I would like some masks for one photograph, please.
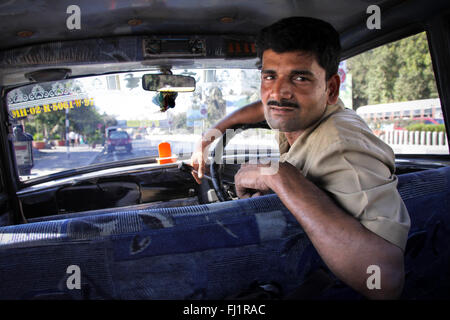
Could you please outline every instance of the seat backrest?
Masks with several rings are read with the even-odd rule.
[[[408,210],[411,220],[411,226],[405,253],[405,282],[403,299],[417,299],[450,298],[450,179],[450,167],[440,168],[441,169],[428,170],[406,174],[399,176],[399,182],[398,189]]]
[[[0,299],[35,299],[39,298],[94,299],[108,298],[115,299],[221,299],[245,290],[255,281],[265,283],[272,281],[281,285],[284,292],[292,291],[313,267],[318,258],[303,230],[275,194],[258,198],[206,205],[174,208],[130,210],[50,221],[44,221],[0,228]],[[73,265],[79,268],[81,276],[81,290],[69,290],[66,283],[73,280],[69,267]]]
[[[277,283],[285,295],[293,292],[308,276],[311,271],[325,266],[301,227],[275,194],[261,197],[206,205],[175,208],[109,210],[102,214],[50,220],[0,228],[0,299],[38,299],[45,298],[92,299],[222,299],[246,290],[254,283]],[[431,271],[441,271],[448,261],[448,251],[440,241],[448,238],[448,208],[450,170],[446,168],[399,176],[399,190],[411,215],[412,226],[406,252],[407,283],[405,297],[427,296],[430,288],[418,291],[417,279]],[[328,297],[354,297],[352,290],[341,288],[329,293]],[[439,261],[435,264],[423,260],[437,254],[432,250],[438,250]],[[80,279],[81,289],[69,289],[68,283],[75,283]],[[70,266],[78,267],[80,278],[73,270]],[[431,283],[436,287],[438,274]]]

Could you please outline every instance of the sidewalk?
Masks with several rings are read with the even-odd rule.
[[[103,147],[100,145],[93,149],[87,145],[79,145],[74,147],[58,146],[48,149],[33,150],[34,162],[34,166],[31,171],[32,172],[31,177],[35,177],[50,174],[59,171],[73,169],[84,166],[90,165],[95,158],[103,151]]]

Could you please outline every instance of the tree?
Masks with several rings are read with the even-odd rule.
[[[125,75],[126,87],[131,90],[140,86],[141,84],[141,78],[139,77],[134,77],[132,73]]]
[[[178,133],[183,133],[187,131],[187,119],[186,112],[182,112],[180,113],[174,114],[171,119],[172,123],[171,127]]]
[[[70,124],[74,129],[75,131],[86,135],[93,134],[98,128],[99,123],[103,126],[105,125],[101,116],[98,112],[95,107],[82,107],[78,109],[71,109],[68,115],[68,117]]]
[[[427,40],[424,34],[411,37],[409,40],[399,47],[399,64],[398,77],[395,84],[394,97],[396,101],[412,100],[421,99],[434,98],[438,97],[436,85],[432,66],[431,57],[429,53]]]
[[[216,122],[220,120],[225,116],[226,112],[226,102],[223,98],[221,89],[217,86],[210,87],[209,94],[206,96],[205,103],[207,107],[208,116],[206,120],[206,127],[212,127]]]
[[[352,75],[353,97],[353,104],[354,108],[364,105],[432,98],[438,97],[427,41],[425,33],[421,33],[374,49],[349,59],[347,63],[349,71]]]
[[[117,125],[117,120],[112,116],[106,114],[100,115],[95,106],[83,107],[69,109],[68,118],[71,128],[75,131],[83,135],[87,136],[95,134],[100,127]],[[65,137],[66,126],[65,125],[65,109],[57,111],[44,112],[28,118],[27,127],[28,132],[37,133],[41,133],[45,138],[50,139],[54,138],[56,136]]]

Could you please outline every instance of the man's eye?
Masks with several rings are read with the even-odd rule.
[[[309,79],[303,76],[295,76],[294,79],[295,81],[299,81],[303,82],[304,81],[308,81]]]
[[[263,78],[265,80],[273,80],[275,77],[272,75],[264,75]]]

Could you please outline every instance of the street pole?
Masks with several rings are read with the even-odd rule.
[[[65,121],[66,139],[66,151],[67,157],[69,160],[70,156],[70,152],[69,147],[70,143],[69,138],[69,128],[68,109],[65,109]]]

